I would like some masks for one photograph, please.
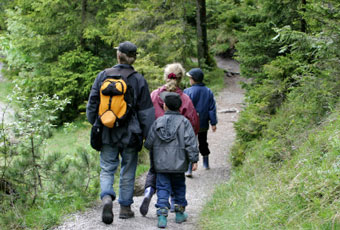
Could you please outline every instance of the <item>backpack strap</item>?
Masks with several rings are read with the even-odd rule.
[[[104,80],[105,80],[110,77],[116,78],[114,77],[120,76],[124,79],[125,77],[126,79],[128,78],[136,72],[133,68],[107,68],[109,69],[105,69],[105,76]]]

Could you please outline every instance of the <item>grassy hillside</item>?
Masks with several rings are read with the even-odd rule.
[[[245,32],[238,33],[237,53],[242,75],[253,79],[251,84],[246,85],[246,107],[235,126],[237,132],[236,141],[231,151],[231,162],[234,166],[230,180],[217,188],[213,196],[204,209],[201,224],[203,229],[340,229],[340,182],[339,178],[340,164],[340,61],[339,1],[327,1],[328,5],[319,1],[308,1],[301,5],[296,1],[257,1],[253,6],[245,8],[259,21],[255,23],[248,21]]]
[[[340,167],[340,106],[327,116],[320,124],[291,137],[293,146],[287,146],[295,149],[291,160],[279,165],[273,165],[271,161],[263,157],[263,152],[268,151],[268,144],[266,139],[259,141],[247,159],[242,168],[234,172],[232,179],[218,188],[206,208],[202,216],[203,229],[340,229],[340,217],[338,212],[340,207],[340,183],[339,179]]]
[[[242,151],[246,152],[241,166],[234,168],[230,181],[218,187],[213,196],[204,209],[201,223],[204,229],[340,229],[339,211],[340,207],[340,183],[339,179],[340,171],[340,121],[339,76],[333,68],[334,73],[324,77],[318,74],[318,77],[310,76],[299,82],[298,86],[290,91],[285,102],[267,122],[266,126],[262,131],[260,137],[247,143],[245,149],[240,149],[240,145],[236,144],[233,148],[233,153]],[[251,119],[246,110],[240,119]],[[259,119],[257,114],[252,114],[254,119]],[[243,123],[244,127],[250,123]]]

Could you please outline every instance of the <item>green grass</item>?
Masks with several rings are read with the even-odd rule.
[[[81,211],[92,206],[99,201],[99,176],[94,184],[95,188],[92,188],[90,193],[82,193],[80,194],[73,191],[66,191],[62,194],[56,194],[52,188],[45,187],[45,188],[34,206],[16,204],[18,209],[19,210],[11,209],[0,218],[0,229],[47,229],[59,224],[62,220],[64,216],[77,211]],[[59,152],[64,156],[64,160],[79,159],[78,152],[84,149],[87,151],[93,151],[89,143],[91,125],[86,120],[84,115],[74,122],[54,130],[52,137],[46,141],[46,144],[43,150],[44,155]],[[136,175],[137,177],[143,174],[149,169],[147,151],[143,150],[139,155],[139,164],[137,168]],[[114,189],[118,195],[119,192],[119,172],[120,168],[118,168],[115,177]],[[99,160],[95,163],[99,166]]]
[[[252,154],[248,155],[242,167],[234,171],[230,181],[218,187],[210,201],[206,205],[202,214],[200,224],[203,229],[292,229],[340,229],[340,183],[339,179],[340,171],[340,107],[331,114],[325,117],[324,121],[313,129],[308,130],[304,133],[292,134],[291,139],[296,141],[291,144],[298,144],[290,160],[275,165],[267,158],[263,158],[263,152],[270,151],[266,139],[260,140],[252,150]]]
[[[82,211],[94,204],[94,200],[88,200],[81,197],[73,197],[72,200],[68,199],[61,200],[56,202],[51,200],[42,204],[42,206],[31,209],[25,216],[25,222],[26,226],[30,229],[48,229],[54,226],[60,222],[63,216],[76,211]]]
[[[224,79],[225,74],[223,70],[218,68],[215,69],[205,74],[206,76],[206,82],[205,80],[207,87],[208,87],[214,92],[215,96],[224,88],[225,88],[225,84]]]
[[[11,209],[7,212],[1,215],[0,222],[0,228],[4,230],[25,229],[49,229],[54,226],[61,223],[64,215],[78,211],[82,211],[90,207],[95,204],[96,201],[97,200],[90,196],[79,196],[79,195],[64,193],[66,194],[51,194],[47,196],[43,196],[39,199],[35,205],[21,205],[17,204],[15,209]]]
[[[91,151],[90,140],[90,132],[91,126],[89,122],[87,121],[85,117],[81,117],[72,123],[67,124],[57,129],[53,133],[53,137],[46,141],[46,146],[44,150],[46,153],[59,152],[67,154],[75,154],[79,148],[84,148]]]

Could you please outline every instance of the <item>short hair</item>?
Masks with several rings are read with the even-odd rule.
[[[176,91],[177,87],[179,84],[182,78],[185,74],[185,70],[180,63],[167,64],[164,70],[164,79],[166,82],[165,86],[166,86],[167,91],[173,92]],[[176,75],[176,77],[174,80],[173,78],[169,79],[168,76],[172,73]]]
[[[132,57],[129,56],[124,53],[123,53],[118,50],[117,51],[117,57],[119,57],[119,63],[121,64],[125,64],[132,65],[136,60],[136,56],[132,56]]]

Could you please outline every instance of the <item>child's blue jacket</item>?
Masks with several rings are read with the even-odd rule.
[[[209,127],[209,120],[211,125],[216,125],[218,121],[217,122],[216,109],[216,105],[213,93],[209,88],[204,85],[204,83],[197,83],[186,89],[184,91],[185,95],[186,94],[190,97],[193,103],[195,108],[199,115],[200,125],[200,130],[207,130]]]

